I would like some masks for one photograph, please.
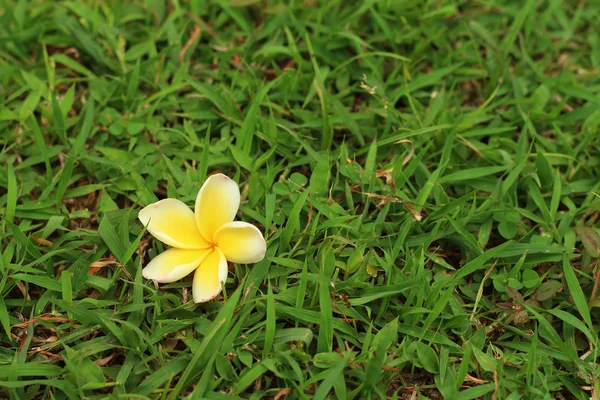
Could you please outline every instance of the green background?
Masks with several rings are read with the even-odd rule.
[[[0,373],[0,397],[23,398],[199,398],[496,399],[599,398],[597,264],[600,173],[600,3],[548,1],[228,1],[0,1],[0,169]],[[237,218],[258,225],[268,241],[267,258],[254,265],[231,265],[224,294],[208,304],[193,304],[190,279],[157,286],[141,277],[141,268],[164,247],[144,232],[136,217],[141,207],[171,196],[191,205],[207,174],[223,172],[239,182],[243,201]]]

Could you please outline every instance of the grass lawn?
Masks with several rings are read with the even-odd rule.
[[[600,3],[596,1],[342,0],[206,0],[88,1],[0,0],[0,398],[23,399],[318,399],[581,399],[600,400],[600,253]],[[267,240],[266,258],[255,264],[230,264],[224,291],[211,302],[193,303],[191,277],[161,285],[142,277],[142,268],[168,247],[152,237],[136,217],[142,208],[168,196],[192,206],[207,176],[223,172],[239,184],[242,202],[236,219],[255,224]]]

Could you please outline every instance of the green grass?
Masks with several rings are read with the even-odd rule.
[[[600,7],[597,2],[523,1],[257,1],[84,1],[0,0],[0,331],[0,397],[17,399],[50,398],[174,399],[178,398],[313,399],[600,399],[600,296],[597,292],[600,202]],[[156,286],[141,276],[141,268],[164,247],[144,232],[136,213],[145,205],[169,196],[191,204],[208,174],[224,172],[240,183],[243,201],[238,218],[256,224],[267,237],[267,258],[254,265],[231,265],[224,295],[199,306],[191,302],[191,280]]]

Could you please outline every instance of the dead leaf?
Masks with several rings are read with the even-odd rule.
[[[274,398],[273,400],[278,400],[283,397],[286,396],[291,393],[291,389],[287,388],[283,389],[281,389]]]

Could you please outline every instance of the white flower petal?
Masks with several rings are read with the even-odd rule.
[[[192,289],[194,302],[198,303],[208,301],[213,299],[219,294],[226,279],[228,270],[227,261],[221,251],[216,247],[215,250],[206,257],[200,266],[196,269],[193,280],[193,285]]]
[[[202,236],[198,230],[195,220],[194,214],[190,208],[181,201],[174,199],[165,199],[149,205],[139,212],[138,217],[142,224],[147,225],[147,230],[157,239],[170,246],[183,249],[199,249],[211,247],[210,245]]]
[[[226,176],[222,174],[216,174],[209,177],[203,185],[198,194],[195,205],[195,216],[198,229],[202,235],[208,242],[212,242],[214,233],[223,225],[233,220],[238,210],[240,202],[240,192],[237,183]]]
[[[190,273],[200,265],[211,252],[213,248],[203,249],[185,249],[171,248],[154,258],[150,262],[142,271],[142,275],[147,279],[155,280],[160,283],[169,283],[181,279]]]
[[[225,224],[214,234],[214,244],[221,250],[228,261],[236,263],[244,263],[246,264],[258,262],[264,258],[266,250],[266,243],[260,230],[253,225],[245,222],[236,221]]]

